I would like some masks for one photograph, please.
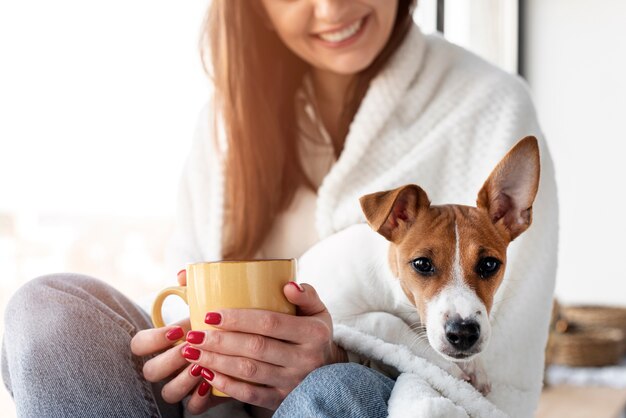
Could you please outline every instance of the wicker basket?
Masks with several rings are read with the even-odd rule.
[[[587,305],[589,306],[578,306],[560,307],[560,315],[569,323],[575,324],[577,327],[594,329],[603,328],[616,328],[621,329],[626,337],[626,308],[619,307],[597,306]],[[626,353],[626,339],[622,344],[622,353]]]
[[[622,355],[622,348],[624,337],[624,333],[621,329],[615,328],[591,328],[570,326],[566,333],[559,333],[555,332],[551,333],[547,356],[551,364],[558,364],[572,366],[585,366],[589,367],[613,365],[620,362]]]

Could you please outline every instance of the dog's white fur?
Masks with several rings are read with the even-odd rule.
[[[428,303],[426,328],[429,342],[436,351],[444,357],[452,361],[459,361],[445,354],[449,348],[449,344],[445,336],[445,324],[447,319],[459,315],[462,320],[474,320],[480,325],[480,337],[473,348],[474,353],[463,362],[459,362],[460,367],[467,372],[466,368],[473,370],[477,367],[481,367],[479,361],[477,365],[465,365],[477,358],[476,355],[482,351],[488,342],[491,330],[486,307],[480,299],[463,278],[463,271],[461,265],[460,238],[456,224],[455,227],[455,254],[453,262],[452,280],[448,286],[443,289]]]

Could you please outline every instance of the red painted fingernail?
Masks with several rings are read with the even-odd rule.
[[[198,360],[201,354],[200,350],[190,346],[187,346],[183,348],[182,353],[183,357],[184,357],[191,360]]]
[[[166,335],[167,339],[174,341],[179,339],[183,337],[184,333],[183,329],[180,327],[176,327],[167,332]]]
[[[210,325],[217,325],[221,323],[222,317],[220,313],[214,312],[210,312],[206,314],[205,319],[205,323],[209,324]]]
[[[197,377],[201,375],[202,366],[201,368],[201,366],[197,364],[193,364],[191,368],[190,369],[190,374],[195,377]]]
[[[181,273],[186,271],[186,269],[184,269],[180,270],[177,274],[177,276],[181,274]]]
[[[205,335],[204,332],[196,331],[189,331],[187,334],[186,339],[189,343],[198,344],[202,343],[203,340]]]
[[[205,368],[202,368],[201,373],[202,377],[210,381],[212,381],[214,377],[214,373],[210,370]]]
[[[298,289],[298,291],[303,292],[304,292],[304,288],[300,285],[294,281],[290,281],[289,284],[294,286],[294,287]]]
[[[204,381],[202,381],[202,382],[199,386],[198,390],[198,394],[201,396],[205,396],[208,392],[211,387],[211,386],[208,382]]]

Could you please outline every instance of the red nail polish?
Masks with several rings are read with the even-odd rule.
[[[177,274],[177,276],[181,274],[183,272],[187,270],[185,269],[180,270]]]
[[[184,333],[183,329],[181,327],[177,327],[172,329],[166,333],[166,338],[172,341],[178,340],[179,339],[183,337]]]
[[[197,377],[201,375],[202,366],[201,368],[201,366],[197,364],[193,364],[191,368],[190,369],[190,374],[195,377]]]
[[[205,319],[205,323],[206,323],[210,325],[217,325],[221,323],[222,319],[222,317],[220,313],[214,312],[210,312],[206,314]]]
[[[186,359],[194,360],[198,360],[201,354],[200,350],[190,346],[183,347],[182,354]]]
[[[205,336],[204,332],[198,331],[190,331],[187,333],[186,340],[190,343],[197,344],[201,344],[203,341]]]
[[[211,386],[208,382],[204,381],[202,381],[202,382],[199,386],[198,390],[198,394],[201,396],[205,396],[208,392],[211,387]]]
[[[290,281],[289,284],[294,286],[299,292],[304,292],[304,288],[300,285],[294,281]]]
[[[214,374],[211,370],[204,368],[202,368],[201,373],[202,377],[203,377],[208,380],[211,381],[214,379]]]

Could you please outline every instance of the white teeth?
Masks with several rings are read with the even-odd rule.
[[[318,35],[322,40],[329,42],[336,43],[341,42],[351,37],[356,34],[361,27],[364,19],[360,19],[360,20],[341,30],[333,32],[322,33]]]

